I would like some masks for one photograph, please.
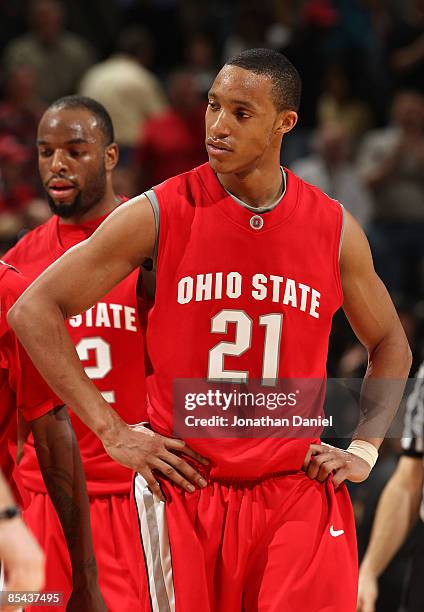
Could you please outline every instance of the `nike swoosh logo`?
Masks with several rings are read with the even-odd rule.
[[[335,530],[333,525],[331,525],[330,528],[330,535],[334,537],[336,537],[340,536],[344,534],[344,530]]]

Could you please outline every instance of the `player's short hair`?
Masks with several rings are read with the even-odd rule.
[[[90,97],[77,95],[68,95],[60,98],[56,100],[49,106],[47,110],[54,109],[84,109],[91,113],[97,120],[100,128],[104,136],[105,144],[107,146],[113,143],[115,139],[113,123],[109,114],[105,107],[99,102]]]
[[[266,48],[253,48],[241,52],[227,61],[225,65],[230,65],[239,67],[270,78],[272,82],[272,92],[275,106],[278,111],[287,110],[292,110],[297,111],[300,105],[301,89],[301,79],[299,73],[286,56],[274,50]]]

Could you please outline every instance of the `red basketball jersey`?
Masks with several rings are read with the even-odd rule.
[[[23,277],[16,270],[0,261],[0,468],[10,482],[15,465],[14,458],[16,448],[17,420],[17,410],[21,410],[26,420],[33,420],[43,415],[57,404],[53,398],[50,390],[36,370],[7,323],[7,312],[26,288],[27,284]]]
[[[157,258],[155,303],[148,316],[147,347],[153,374],[148,378],[149,416],[154,429],[165,434],[172,433],[173,381],[179,378],[217,379],[237,377],[244,372],[249,379],[278,378],[325,379],[328,344],[332,317],[343,301],[338,261],[343,217],[341,205],[288,171],[286,194],[276,207],[259,215],[236,201],[222,188],[208,163],[189,172],[167,180],[147,194],[158,209],[160,229]],[[211,460],[213,476],[255,478],[267,474],[300,468],[311,439],[191,439],[189,444]]]
[[[137,315],[136,287],[138,272],[134,271],[92,308],[83,314],[71,318],[66,324],[87,374],[126,423],[135,423],[146,420],[146,400],[143,340]],[[7,261],[22,270],[29,280],[34,279],[69,248],[90,236],[105,218],[97,219],[81,225],[62,224],[56,215],[47,222],[26,235],[4,256]],[[132,475],[131,471],[110,459],[99,439],[72,413],[72,421],[78,440],[86,474],[88,494],[113,494],[126,493],[130,490]],[[32,445],[27,445],[20,469],[25,484],[30,490],[45,491]]]

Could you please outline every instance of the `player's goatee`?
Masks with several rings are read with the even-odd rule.
[[[58,203],[47,193],[47,200],[52,213],[62,218],[67,219],[72,217],[81,210],[82,206],[82,195],[83,194],[79,193],[71,204]]]
[[[87,181],[85,188],[81,190],[71,203],[63,203],[55,201],[47,191],[47,201],[52,213],[63,219],[69,219],[88,211],[94,207],[105,196],[106,188],[106,172],[104,167],[102,166],[97,173],[93,174],[91,179]]]

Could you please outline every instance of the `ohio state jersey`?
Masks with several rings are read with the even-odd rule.
[[[136,287],[138,272],[134,271],[101,300],[89,310],[68,320],[67,326],[86,371],[106,399],[126,423],[137,423],[146,419],[146,400],[143,340],[137,315]],[[35,279],[38,275],[67,250],[79,242],[89,237],[107,216],[79,225],[65,224],[56,216],[26,235],[5,256],[6,260],[22,270],[29,280]],[[72,422],[78,441],[85,470],[89,494],[112,494],[127,493],[131,486],[132,472],[109,458],[100,440],[71,412]],[[34,491],[45,491],[31,440],[25,448],[25,456],[20,465],[20,471],[26,486]]]
[[[17,419],[18,410],[22,411],[23,416],[29,421],[36,419],[51,410],[56,404],[51,392],[35,368],[7,323],[7,312],[25,289],[28,285],[22,276],[12,267],[0,261],[0,467],[6,478],[11,482],[13,471],[15,467],[14,458],[16,449]]]
[[[159,222],[155,302],[148,316],[146,343],[153,374],[148,379],[149,417],[153,428],[168,436],[173,430],[173,384],[176,379],[245,379],[314,379],[325,381],[328,344],[332,317],[343,301],[338,261],[343,218],[342,206],[287,170],[285,195],[273,209],[259,214],[238,202],[224,190],[208,163],[187,173],[171,178],[147,193]],[[211,476],[255,478],[272,473],[301,468],[309,444],[317,438],[199,439],[185,437],[190,445],[211,460]]]

